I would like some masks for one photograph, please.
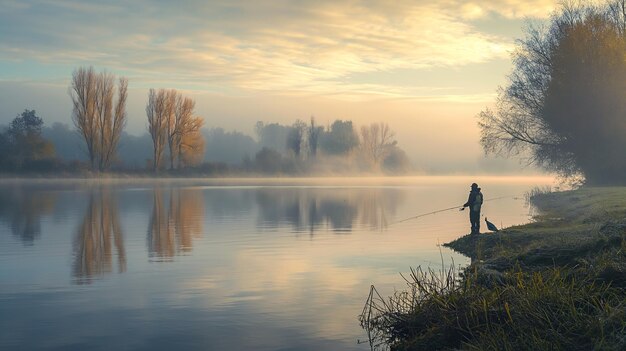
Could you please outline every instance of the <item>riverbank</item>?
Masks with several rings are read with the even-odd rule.
[[[498,350],[549,349],[553,350],[626,349],[626,216],[626,187],[613,188],[585,188],[565,192],[537,194],[529,199],[541,212],[534,223],[505,229],[498,233],[462,237],[445,245],[472,258],[472,264],[459,274],[455,268],[440,272],[415,270],[407,279],[408,289],[386,300],[372,293],[361,318],[362,325],[370,330],[374,343],[384,342],[395,350],[445,349]]]

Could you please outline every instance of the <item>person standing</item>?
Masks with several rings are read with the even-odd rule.
[[[460,210],[464,210],[468,206],[470,210],[469,214],[471,227],[471,234],[480,234],[480,212],[483,201],[483,196],[480,189],[476,183],[471,183],[471,189],[468,200],[463,206]]]

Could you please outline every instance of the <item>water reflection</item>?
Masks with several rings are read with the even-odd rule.
[[[346,232],[351,232],[356,224],[373,229],[385,229],[389,223],[389,218],[394,215],[397,207],[401,205],[404,199],[404,194],[398,189],[365,188],[357,191],[353,189],[317,188],[292,188],[287,189],[259,189],[256,194],[256,200],[260,215],[258,224],[259,228],[278,228],[286,223],[292,226],[295,232],[308,232],[312,235],[319,230],[331,230],[337,233]]]
[[[178,252],[191,252],[193,245],[193,238],[198,238],[202,236],[203,228],[204,203],[201,190],[189,188],[154,188],[153,195],[153,207],[147,234],[147,244],[150,256],[160,260],[171,260]]]
[[[360,186],[356,178],[353,186],[328,186],[326,182],[296,186],[278,184],[205,186],[186,182],[140,180],[131,182],[87,181],[46,182],[16,182],[0,186],[0,316],[12,316],[0,329],[0,350],[29,349],[171,349],[179,346],[191,350],[220,349],[229,350],[364,350],[355,340],[366,338],[356,320],[371,284],[375,283],[384,297],[406,286],[399,273],[417,265],[436,265],[443,258],[464,266],[468,260],[443,248],[443,255],[437,244],[453,240],[466,230],[468,217],[453,210],[394,225],[400,219],[450,206],[463,198],[468,183],[465,179],[438,184],[417,179],[415,186]],[[484,204],[487,215],[509,226],[528,221],[521,202],[505,199]],[[489,183],[477,180],[493,197],[522,192],[528,184]],[[150,261],[174,261],[162,265]],[[336,235],[332,233],[353,233],[359,235]]]
[[[126,253],[124,245],[124,237],[119,219],[116,200],[113,192],[109,189],[97,188],[90,191],[86,212],[77,230],[74,242],[74,262],[72,268],[72,274],[77,284],[86,284],[91,283],[93,279],[113,271],[112,252],[113,245],[115,249],[117,258],[117,266],[120,273],[126,271]]]
[[[18,238],[26,245],[33,245],[36,239],[41,236],[41,217],[52,213],[54,209],[56,198],[55,193],[43,191],[34,187],[13,186],[9,187],[3,187],[0,193],[0,220],[9,226],[13,235]]]

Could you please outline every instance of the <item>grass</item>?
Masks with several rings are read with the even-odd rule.
[[[573,191],[554,193],[544,190],[529,194],[530,201],[542,211],[536,222],[503,230],[496,234],[462,237],[446,245],[471,257],[474,263],[460,272],[453,267],[445,271],[414,269],[406,279],[407,289],[387,298],[380,297],[373,286],[360,319],[361,325],[368,331],[373,348],[400,350],[626,350],[626,188],[584,188]]]

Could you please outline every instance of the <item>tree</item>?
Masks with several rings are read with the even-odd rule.
[[[513,57],[514,69],[507,87],[500,90],[495,110],[485,110],[480,114],[481,144],[486,152],[514,155],[527,154],[529,163],[535,164],[566,177],[582,174],[589,184],[623,183],[626,178],[626,160],[620,154],[626,147],[626,76],[626,20],[625,1],[621,0],[598,7],[587,5],[564,5],[552,18],[549,28],[529,27],[525,38],[519,41]]]
[[[179,128],[178,119],[181,112],[179,109],[179,100],[183,98],[176,90],[173,89],[166,91],[165,96],[166,101],[165,105],[166,107],[166,136],[169,152],[170,166],[170,170],[174,170],[174,162],[180,155],[180,142],[181,136],[179,132]]]
[[[166,105],[167,101],[166,96],[166,90],[160,89],[157,93],[154,89],[150,89],[148,95],[148,102],[146,108],[146,112],[148,120],[148,130],[152,139],[153,145],[153,169],[156,173],[160,168],[167,140],[167,135],[166,130],[168,117],[167,116],[169,108]]]
[[[170,169],[174,169],[175,165],[179,168],[186,162],[196,162],[201,159],[204,145],[204,141],[200,131],[204,121],[201,117],[194,116],[195,103],[193,99],[185,97],[174,89],[169,90],[161,89],[157,91],[150,89],[146,109],[148,120],[148,129],[153,141],[154,170],[157,171],[160,167],[166,145],[169,151]]]
[[[363,155],[375,169],[380,168],[381,163],[397,143],[394,139],[395,135],[386,123],[373,123],[368,126],[361,126],[361,139],[360,148]]]
[[[100,150],[99,165],[99,170],[103,171],[109,168],[117,153],[117,149],[122,131],[126,123],[127,118],[126,114],[127,80],[123,77],[119,79],[118,86],[118,98],[114,107],[113,104],[113,96],[115,95],[114,76],[104,72],[100,74],[98,85],[96,105],[98,114],[97,123],[99,131]]]
[[[72,121],[85,141],[92,170],[104,171],[109,168],[116,155],[118,143],[127,118],[126,113],[127,83],[126,78],[122,77],[118,80],[117,99],[114,105],[113,101],[116,91],[114,84],[115,76],[106,72],[96,73],[92,67],[86,68],[80,66],[73,74],[70,90],[73,106]]]
[[[314,158],[317,156],[317,152],[319,141],[320,136],[323,131],[322,127],[316,125],[315,118],[311,116],[310,120],[310,124],[307,130],[307,136],[309,149],[308,149],[310,157]]]
[[[358,146],[359,142],[358,136],[353,126],[352,121],[335,120],[327,132],[323,133],[320,142],[321,149],[327,154],[334,155],[344,155],[348,153]]]
[[[170,116],[168,123],[168,140],[170,155],[170,168],[174,169],[174,162],[178,160],[178,168],[180,168],[185,154],[189,163],[197,163],[202,159],[202,155],[204,148],[204,141],[200,129],[205,121],[200,117],[194,116],[195,102],[193,99],[185,97],[173,90],[173,98],[174,114]]]
[[[55,154],[54,147],[51,142],[45,139],[42,135],[43,120],[37,116],[35,110],[26,110],[14,118],[2,139],[4,155],[5,159],[3,163],[10,168],[21,170],[31,165],[35,162],[54,158]]]
[[[407,173],[410,169],[410,163],[409,159],[404,150],[395,145],[390,148],[388,153],[384,159],[383,158],[382,166],[385,171],[390,172],[396,174]]]
[[[98,151],[96,147],[100,144],[97,142],[98,132],[96,124],[96,74],[93,67],[86,69],[82,67],[73,72],[72,83],[70,93],[73,104],[73,110],[72,119],[75,125],[85,142],[90,163],[91,168],[95,170]]]
[[[304,146],[305,142],[306,129],[307,127],[306,123],[298,119],[289,129],[286,143],[287,149],[292,151],[297,159],[299,159],[301,155],[301,151]]]

